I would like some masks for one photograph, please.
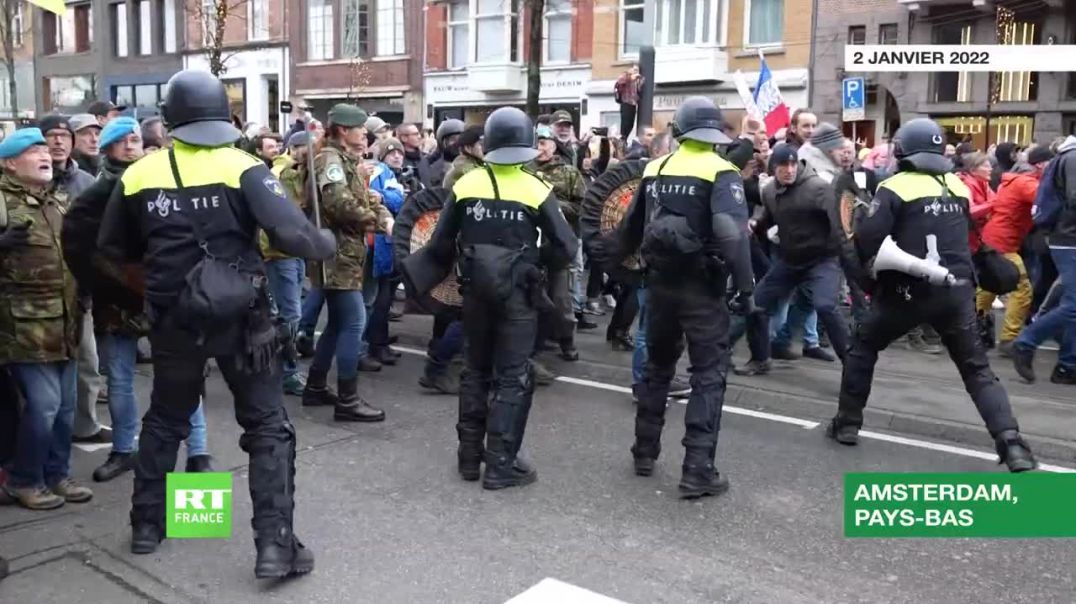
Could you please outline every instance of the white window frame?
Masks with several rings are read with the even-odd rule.
[[[618,0],[618,15],[617,24],[618,28],[617,39],[617,56],[621,59],[637,59],[639,55],[638,52],[625,52],[626,36],[626,21],[625,14],[629,10],[641,9],[645,11],[645,0]]]
[[[125,3],[118,3],[110,5],[116,12],[116,32],[115,30],[116,44],[114,50],[117,57],[127,57],[130,55],[129,48],[129,26],[127,16],[127,7]]]
[[[324,48],[324,44],[319,46],[319,52],[318,56],[314,56],[313,50],[313,37],[311,34],[311,27],[314,23],[314,19],[309,11],[313,9],[312,2],[308,3],[308,8],[306,28],[306,57],[308,61],[328,61],[334,59],[336,41],[335,38],[337,27],[335,20],[337,16],[335,13],[335,2],[328,0],[325,4],[329,11],[330,18],[327,27],[323,28],[322,35],[322,42],[326,39],[329,41],[328,48]],[[319,13],[317,19],[324,19]]]
[[[774,42],[754,43],[750,41],[751,19],[751,11],[754,0],[744,0],[743,44],[744,48],[773,48],[782,47],[784,43],[785,25],[782,21],[781,27],[782,35],[780,40]],[[782,7],[784,7],[784,0],[782,0]]]
[[[176,10],[176,0],[164,0],[162,7],[163,14],[162,19],[164,53],[170,54],[178,52],[178,44]]]
[[[136,6],[139,13],[139,22],[138,38],[139,46],[137,50],[140,56],[148,56],[153,54],[153,36],[152,3],[148,0],[139,0]]]
[[[575,32],[574,23],[574,15],[573,4],[574,0],[563,0],[563,6],[558,10],[549,10],[550,0],[546,0],[545,4],[546,10],[543,23],[545,35],[543,35],[543,64],[549,64],[553,65],[568,64],[572,63],[572,51],[573,49],[572,38]],[[567,15],[567,21],[569,25],[569,35],[567,40],[553,40],[549,34],[550,30],[549,24],[549,20],[551,16],[555,18],[563,18]],[[568,56],[567,60],[554,61],[549,58],[549,50],[551,44],[562,44],[566,44],[568,51]]]
[[[481,65],[521,64],[523,60],[523,26],[521,18],[524,5],[523,0],[500,0],[499,4],[502,8],[502,12],[498,13],[478,14],[478,0],[471,0],[470,20],[472,24],[470,40],[471,50],[470,56],[472,64]],[[489,60],[482,62],[478,60],[478,41],[479,21],[495,19],[499,17],[503,19],[504,30],[503,39],[504,59]],[[517,57],[513,61],[511,42],[513,20],[516,20],[518,40],[516,41]],[[518,12],[512,12],[514,8]]]
[[[462,69],[472,62],[473,57],[471,37],[472,31],[472,0],[452,0],[448,3],[446,17],[446,43],[446,65],[448,69]],[[466,32],[467,40],[467,52],[464,64],[457,65],[454,61],[454,38],[458,29],[462,29]],[[467,7],[467,16],[462,20],[452,21],[452,5],[462,5]]]
[[[388,57],[406,55],[406,33],[404,13],[404,0],[375,0],[374,4],[373,27],[374,40],[373,49],[374,56],[381,57]],[[391,27],[382,27],[382,16],[386,14],[391,22]],[[391,31],[391,35],[387,36],[385,30]]]
[[[679,22],[679,41],[674,43],[667,42],[669,29],[659,29],[659,24],[664,24],[669,22],[672,1],[668,0],[656,0],[657,4],[655,18],[654,47],[703,46],[715,46],[723,44],[723,34],[724,8],[726,0],[696,0],[696,14],[694,38],[692,42],[685,42],[685,21],[683,10],[686,6],[686,0],[680,0],[681,12]],[[704,40],[703,35],[705,27],[708,22],[711,26],[710,39]],[[708,4],[710,8],[709,19],[704,19],[705,12],[704,8]]]
[[[269,25],[269,0],[248,0],[247,5],[248,41],[255,41],[266,40],[270,38]],[[260,19],[257,18],[260,12]]]

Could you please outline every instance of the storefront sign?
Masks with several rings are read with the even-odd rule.
[[[724,95],[718,95],[708,92],[699,92],[701,93],[678,94],[656,94],[654,97],[654,111],[674,110],[678,108],[686,99],[692,96],[703,96],[711,99],[719,108],[725,108],[729,107],[729,98]]]
[[[525,88],[508,94],[489,94],[470,89],[467,71],[443,73],[430,73],[425,76],[425,94],[427,102],[437,105],[466,104],[507,103],[525,99]],[[586,84],[590,82],[590,67],[567,67],[565,68],[545,68],[541,70],[541,80],[540,99],[543,103],[563,100],[576,102],[585,95]]]
[[[249,74],[282,74],[284,69],[284,62],[285,54],[278,48],[237,52],[229,57],[223,62],[226,70],[221,77],[244,77]],[[187,56],[187,68],[192,69],[209,70],[209,63],[207,57],[203,54]]]

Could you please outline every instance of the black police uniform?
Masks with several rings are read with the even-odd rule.
[[[132,501],[133,553],[151,553],[164,535],[166,473],[174,471],[179,443],[189,435],[190,417],[198,405],[208,358],[214,358],[235,398],[236,418],[245,430],[239,444],[250,456],[249,484],[254,510],[253,525],[258,552],[256,575],[274,578],[313,569],[313,558],[293,535],[295,432],[283,407],[281,364],[274,359],[279,347],[264,287],[251,286],[264,281],[265,269],[258,250],[257,228],[265,230],[274,248],[294,256],[326,260],[335,253],[335,240],[319,233],[286,197],[281,185],[261,160],[230,146],[239,134],[228,122],[228,101],[221,83],[205,72],[183,71],[171,78],[163,113],[176,147],[150,154],[127,168],[106,209],[97,245],[104,253],[119,260],[142,263],[145,269],[146,299],[151,322],[154,376],[150,408],[143,419]],[[189,280],[207,285],[201,292],[211,301],[219,292],[211,282],[194,279],[197,264],[207,276],[209,255],[231,264],[226,285],[250,286],[252,304],[236,317],[216,317],[220,321],[192,323]]]
[[[915,119],[903,126],[895,136],[899,173],[880,184],[871,205],[855,229],[855,246],[864,264],[876,256],[885,238],[890,235],[902,250],[920,258],[928,257],[927,236],[934,235],[941,265],[964,284],[941,287],[896,271],[880,271],[874,284],[871,308],[856,332],[844,363],[838,413],[829,426],[828,435],[843,444],[856,445],[879,351],[916,326],[926,322],[938,331],[997,447],[999,456],[1015,472],[1034,468],[1033,454],[1021,438],[1006,392],[990,368],[985,350],[977,336],[973,263],[968,243],[970,191],[951,171],[951,163],[944,156],[944,138],[942,128],[928,119]]]
[[[715,152],[713,145],[729,142],[721,130],[721,114],[711,101],[698,96],[686,100],[674,116],[674,128],[681,145],[675,153],[650,161],[622,224],[613,265],[640,247],[646,265],[648,357],[643,383],[639,387],[634,447],[635,470],[638,475],[649,476],[658,457],[669,386],[686,337],[691,367],[691,390],[686,413],[685,454],[680,491],[685,498],[719,494],[729,485],[713,468],[729,360],[729,311],[726,299],[727,276],[732,273],[737,303],[749,303],[753,282],[747,231],[748,210],[738,169]]]
[[[449,264],[457,255],[461,285],[466,367],[461,379],[459,410],[459,470],[465,480],[477,480],[486,434],[484,487],[489,490],[532,483],[537,473],[518,457],[534,391],[533,369],[529,360],[536,336],[538,313],[533,300],[544,285],[538,276],[540,263],[552,270],[564,269],[575,254],[578,241],[562,213],[550,186],[538,177],[523,170],[522,165],[535,157],[533,125],[528,117],[516,108],[501,108],[490,115],[485,126],[485,167],[465,174],[455,185],[426,250],[442,264]]]

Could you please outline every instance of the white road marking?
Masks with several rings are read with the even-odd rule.
[[[112,443],[72,443],[72,446],[87,452],[91,452],[112,447]]]
[[[977,450],[865,430],[861,430],[859,434],[864,438],[888,442],[918,448],[927,449],[967,457],[991,461],[997,461],[996,454]],[[800,426],[805,429],[813,429],[819,426],[820,422],[725,405],[723,409],[730,413]],[[590,380],[565,376],[560,376],[555,379],[561,382],[619,393],[631,394],[631,388]],[[1076,473],[1076,469],[1052,464],[1040,464],[1039,470],[1061,473]],[[412,355],[425,356],[426,351],[400,346],[392,346],[395,350]],[[685,405],[685,401],[677,401]]]
[[[943,444],[870,431],[861,430],[859,434],[862,438],[877,440],[919,448],[926,449],[990,461],[997,461],[997,454]],[[1040,464],[1039,469],[1043,471],[1062,473],[1076,473],[1075,469],[1049,464]]]
[[[592,591],[550,578],[545,578],[540,582],[524,592],[509,600],[504,604],[548,604],[554,602],[561,604],[627,604],[622,601],[598,594]]]

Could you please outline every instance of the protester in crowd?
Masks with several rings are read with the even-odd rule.
[[[152,117],[144,120],[141,124],[141,134],[143,141],[143,148],[146,153],[162,148],[171,148],[171,140],[164,126],[162,118],[158,117]]]
[[[456,182],[465,174],[476,168],[483,167],[483,149],[481,140],[483,135],[484,129],[482,125],[471,125],[466,128],[460,136],[458,143],[461,152],[452,163],[451,167],[445,176],[442,185],[445,189],[451,189]]]
[[[399,283],[394,265],[393,246],[390,233],[373,234],[373,245],[367,252],[370,274],[376,287],[372,297],[368,298],[370,311],[363,340],[368,344],[367,355],[384,365],[395,365],[400,354],[389,346],[389,323],[392,303]],[[386,161],[386,155],[393,154],[402,157],[402,143],[395,139],[387,138],[378,142],[379,161],[370,168],[369,189],[380,196],[381,203],[395,219],[401,208],[405,198],[403,185],[397,180],[395,171]],[[367,126],[371,125],[368,119]]]
[[[649,126],[641,128],[639,137],[632,142],[624,155],[624,159],[628,160],[643,159],[650,159],[649,150],[656,133],[656,129]]]
[[[997,191],[1001,181],[1002,174],[1012,171],[1017,161],[1020,149],[1017,144],[1010,142],[1001,142],[996,147],[993,156],[996,158],[997,164],[992,171],[990,179],[990,189]]]
[[[557,151],[569,164],[578,168],[582,166],[583,152],[580,148],[584,146],[576,135],[572,115],[569,111],[561,109],[556,111],[552,114],[552,130],[558,145]]]
[[[418,125],[411,123],[404,123],[397,128],[396,137],[404,147],[404,165],[412,170],[417,176],[423,187],[431,187],[429,164],[423,149],[423,136]]]
[[[970,214],[974,228],[971,236],[975,239],[971,243],[973,250],[978,247],[978,235],[975,231],[980,231],[986,223],[992,208],[996,195],[990,185],[992,169],[988,156],[982,153],[974,153],[963,156],[962,170],[958,175],[971,192],[970,205]]]
[[[1004,323],[999,337],[998,350],[1002,356],[1010,356],[1013,342],[1022,330],[1030,314],[1033,289],[1020,251],[1033,226],[1032,211],[1042,174],[1053,155],[1047,147],[1037,146],[1030,151],[1028,164],[1017,164],[1012,170],[1001,174],[1001,182],[988,220],[981,232],[981,240],[1014,264],[1019,271],[1020,279],[1016,290],[1010,293],[1006,299]],[[979,314],[991,313],[996,295],[979,288],[976,307]]]
[[[87,113],[93,115],[98,122],[99,126],[103,128],[110,121],[120,116],[123,112],[127,110],[127,106],[117,105],[108,101],[94,101],[87,109]]]
[[[76,442],[103,443],[111,441],[111,430],[103,426],[97,419],[96,404],[102,385],[96,341],[93,331],[93,320],[88,298],[80,295],[82,325],[80,329],[81,336],[78,351],[78,398],[74,424],[74,438]],[[53,166],[51,194],[65,207],[94,182],[94,177],[79,168],[70,156],[74,141],[74,133],[67,118],[56,114],[43,116],[39,123],[40,129],[45,136]]]
[[[1076,136],[1070,135],[1058,148],[1058,158],[1043,173],[1043,182],[1038,193],[1037,203],[1040,207],[1040,214],[1034,221],[1045,231],[1049,254],[1060,277],[1062,291],[1058,305],[1047,312],[1041,313],[1017,338],[1012,349],[1014,366],[1019,375],[1028,382],[1035,382],[1034,359],[1036,349],[1049,338],[1060,336],[1062,344],[1057,363],[1051,375],[1051,382],[1062,384],[1076,384],[1076,284],[1076,202],[1076,152]]]
[[[425,185],[432,188],[439,183],[443,183],[445,175],[451,167],[452,163],[459,154],[459,138],[465,128],[465,124],[459,119],[447,119],[438,126],[436,134],[437,149],[426,158],[429,165],[429,182]]]
[[[96,176],[99,170],[100,156],[99,141],[102,129],[95,116],[87,113],[74,115],[70,119],[70,123],[74,136],[74,142],[71,157],[81,169],[92,176]]]
[[[797,148],[803,144],[811,138],[818,123],[817,117],[810,109],[802,108],[795,111],[792,116],[790,121],[791,125],[786,134],[785,142],[792,145]]]
[[[268,168],[272,169],[274,161],[281,152],[281,142],[278,135],[274,134],[260,134],[253,139],[253,146],[255,150],[255,155],[265,163]]]
[[[622,140],[627,140],[636,126],[637,108],[645,80],[639,71],[639,66],[633,63],[627,71],[620,75],[614,85],[614,100],[619,105],[620,117],[619,133]]]
[[[0,251],[5,259],[0,270],[0,291],[4,292],[0,322],[0,367],[6,365],[24,400],[15,451],[3,489],[7,496],[28,509],[44,510],[91,500],[93,492],[70,479],[70,458],[77,389],[78,332],[81,315],[74,280],[61,257],[60,228],[69,201],[59,199],[53,183],[53,157],[39,128],[24,128],[7,137],[0,145],[0,203],[5,203],[5,226],[0,232]],[[16,307],[24,310],[17,322],[11,318]],[[55,120],[45,123],[60,129]]]

